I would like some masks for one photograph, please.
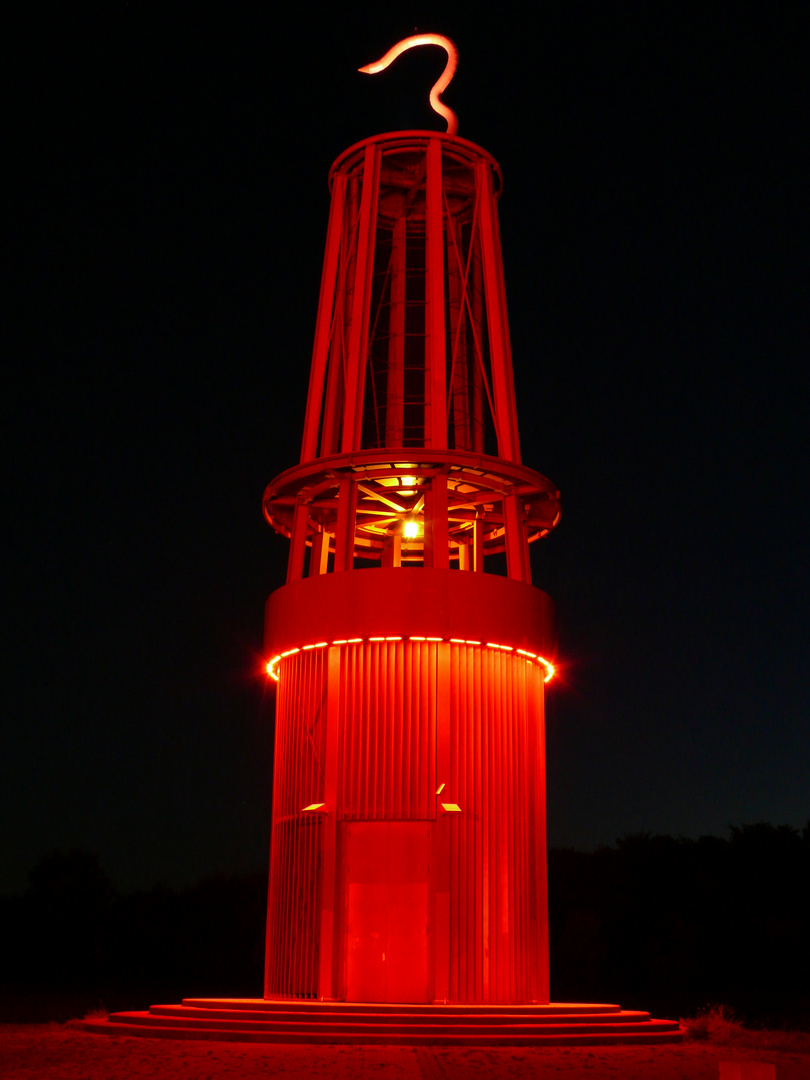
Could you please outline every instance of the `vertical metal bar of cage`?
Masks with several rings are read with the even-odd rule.
[[[435,137],[428,140],[426,182],[426,310],[425,431],[425,445],[435,449],[443,449],[447,447],[445,309],[442,175],[441,140]]]
[[[343,220],[345,185],[345,175],[340,171],[335,177],[333,185],[317,319],[311,371],[302,443],[301,461],[306,462],[315,457],[322,409],[325,372],[330,349],[339,257]]]
[[[353,565],[357,494],[357,487],[353,480],[351,475],[346,475],[340,480],[338,502],[338,512],[335,536],[335,548],[334,571],[352,570]]]
[[[390,265],[390,295],[388,361],[388,375],[386,401],[386,430],[385,445],[391,447],[403,446],[405,328],[406,271],[406,218],[404,209],[395,222],[392,234],[392,247]]]
[[[359,225],[352,297],[347,360],[343,427],[341,451],[345,453],[360,448],[364,389],[368,341],[368,318],[370,309],[380,167],[380,150],[375,144],[369,144],[365,150]]]
[[[498,434],[498,456],[508,461],[520,463],[520,456],[515,399],[501,250],[491,168],[487,162],[481,161],[476,166],[477,180],[481,190],[479,205],[484,287],[489,334],[490,356],[494,403],[497,414],[496,427]]]

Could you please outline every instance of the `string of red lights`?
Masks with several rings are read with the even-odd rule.
[[[282,659],[298,653],[331,646],[359,645],[365,642],[401,641],[432,642],[482,647],[516,653],[526,658],[527,662],[534,662],[544,667],[546,672],[543,683],[548,683],[555,674],[555,667],[552,662],[540,655],[521,648],[497,643],[457,638],[446,638],[431,636],[410,635],[406,638],[400,635],[388,635],[386,636],[371,636],[366,639],[362,638],[340,639],[310,643],[285,650],[272,657],[265,665],[266,673],[277,683],[280,679],[278,668]]]

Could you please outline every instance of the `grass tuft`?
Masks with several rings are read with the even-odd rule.
[[[89,1009],[84,1015],[83,1020],[106,1020],[109,1014],[107,1009],[102,1006]]]
[[[680,1022],[687,1040],[705,1041],[734,1046],[739,1049],[749,1049],[762,1051],[776,1050],[806,1054],[810,1052],[810,1032],[801,1030],[771,1029],[756,1030],[745,1027],[730,1007],[723,1005],[708,1006],[692,1018],[681,1018]]]
[[[680,1020],[680,1024],[684,1028],[687,1039],[704,1041],[727,1042],[738,1038],[744,1030],[742,1023],[738,1020],[731,1008],[726,1005],[711,1005],[703,1009],[694,1017]]]

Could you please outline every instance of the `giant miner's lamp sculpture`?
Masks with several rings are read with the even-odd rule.
[[[501,174],[492,157],[468,141],[435,132],[401,132],[370,138],[343,153],[330,172],[331,207],[300,464],[280,475],[265,491],[264,512],[271,526],[291,539],[287,584],[267,601],[265,645],[278,690],[265,995],[384,1002],[547,1002],[549,998],[547,933],[543,716],[544,684],[553,674],[551,600],[531,584],[528,543],[547,534],[559,520],[559,493],[551,481],[521,464],[496,204]],[[490,558],[505,554],[506,577],[488,571]]]
[[[448,132],[404,131],[371,137],[343,152],[330,171],[331,205],[300,462],[273,480],[264,494],[264,517],[290,541],[287,581],[266,602],[267,673],[277,682],[276,734],[264,1000],[192,1001],[144,1014],[140,1023],[279,1039],[431,1041],[475,1032],[480,1041],[677,1039],[678,1025],[602,1005],[549,1005],[544,733],[544,692],[554,673],[551,600],[531,583],[529,544],[543,539],[560,521],[559,492],[550,480],[521,463],[497,209],[502,174],[487,151],[456,135],[456,117],[439,99],[456,66],[456,48],[439,34],[408,38],[363,71],[375,73],[413,45],[440,44],[449,58],[430,100],[448,122]]]

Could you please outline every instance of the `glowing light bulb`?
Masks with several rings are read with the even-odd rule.
[[[403,526],[403,537],[407,539],[416,538],[419,533],[419,528],[418,523],[414,520],[406,520]]]
[[[416,486],[417,482],[417,477],[413,476],[400,476],[401,485],[404,487],[411,487]]]

